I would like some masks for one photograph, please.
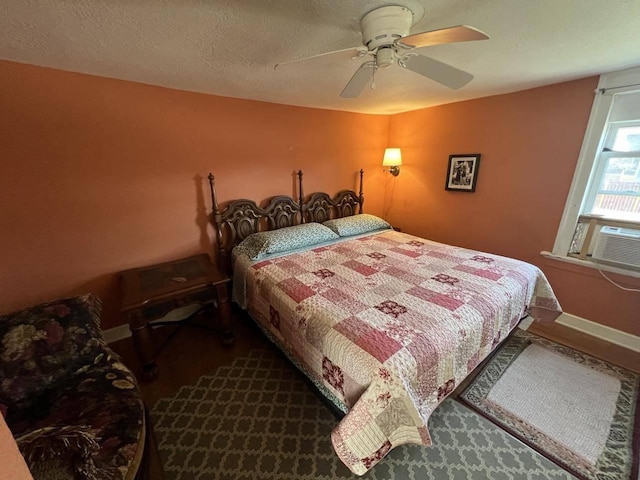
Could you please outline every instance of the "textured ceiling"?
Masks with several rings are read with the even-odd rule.
[[[623,68],[640,64],[640,0],[631,0],[261,0],[1,0],[0,5],[0,55],[2,59],[192,91],[294,105],[377,114],[395,113],[444,103],[519,90]],[[338,94],[362,61],[339,55],[273,70],[276,63],[360,45],[359,19],[364,14],[381,5],[402,5],[411,9],[419,19],[412,29],[412,33],[467,23],[487,33],[491,40],[422,48],[419,52],[470,72],[476,78],[468,85],[455,92],[397,66],[376,73],[376,89],[366,89],[358,99],[343,99]]]

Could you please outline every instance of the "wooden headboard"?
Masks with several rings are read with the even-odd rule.
[[[362,213],[364,200],[363,189],[363,180],[364,170],[359,170],[359,194],[352,190],[343,190],[337,193],[333,198],[329,195],[323,192],[317,192],[310,195],[305,201],[301,202],[302,208],[302,218],[304,223],[315,222],[320,223],[333,218],[340,218]],[[300,183],[300,192],[302,192],[302,183]]]
[[[303,172],[298,170],[298,199],[282,195],[269,198],[261,208],[254,200],[241,199],[228,202],[221,211],[218,204],[215,186],[215,177],[211,172],[208,176],[211,193],[214,223],[216,230],[216,243],[220,265],[227,272],[231,272],[231,250],[240,242],[253,233],[313,222],[321,223],[329,219],[350,216],[363,211],[363,169],[359,173],[359,194],[352,190],[342,190],[333,197],[323,192],[312,193],[305,201],[303,190]]]

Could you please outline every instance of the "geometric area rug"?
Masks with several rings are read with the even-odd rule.
[[[640,452],[640,420],[639,375],[521,330],[517,330],[506,342],[462,394],[460,399],[498,425],[578,477],[589,480],[634,480],[638,478],[638,456]]]
[[[362,478],[372,480],[437,480],[480,479],[523,480],[568,480],[574,477],[471,409],[452,399],[446,399],[431,416],[428,427],[433,441],[433,446],[405,445],[395,448],[379,463],[362,477],[355,476],[337,457],[331,444],[330,435],[338,421],[305,380],[303,375],[276,349],[258,349],[199,379],[196,384],[184,386],[172,397],[159,400],[152,408],[151,417],[166,480],[329,480]]]

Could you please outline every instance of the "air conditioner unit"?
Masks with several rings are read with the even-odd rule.
[[[597,237],[592,256],[594,260],[640,268],[640,230],[625,228],[603,226]]]

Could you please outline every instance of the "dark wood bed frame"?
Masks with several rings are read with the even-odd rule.
[[[215,177],[211,172],[208,176],[210,185],[213,213],[213,219],[216,230],[216,242],[219,264],[224,271],[231,272],[231,250],[240,242],[253,233],[313,222],[321,223],[329,219],[340,218],[362,213],[364,200],[363,189],[363,172],[362,168],[359,172],[359,194],[352,190],[342,190],[332,197],[325,192],[316,192],[305,198],[303,192],[303,172],[298,170],[298,199],[283,195],[271,197],[267,200],[264,207],[260,207],[255,201],[247,199],[234,200],[225,204],[222,211],[219,206],[215,186]]]

